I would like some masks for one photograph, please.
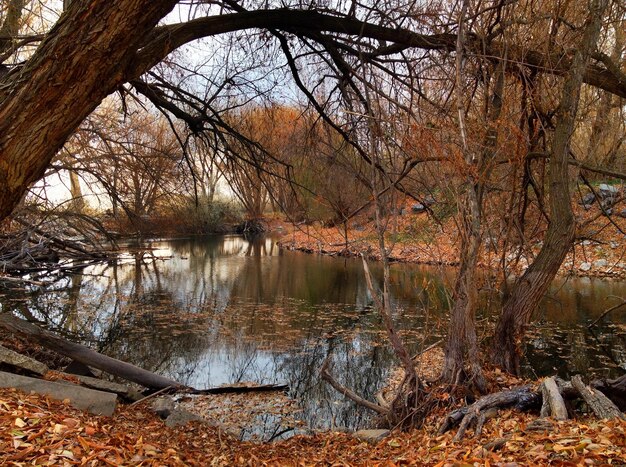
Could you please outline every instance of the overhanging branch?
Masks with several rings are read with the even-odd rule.
[[[194,40],[247,29],[269,29],[282,30],[307,35],[322,31],[342,35],[353,36],[390,42],[395,45],[388,49],[389,53],[396,53],[403,48],[414,48],[437,51],[450,52],[455,50],[456,34],[421,34],[408,30],[380,26],[343,16],[334,16],[313,11],[302,11],[286,9],[273,9],[234,13],[200,18],[184,23],[157,27],[146,39],[135,60],[127,72],[127,79],[133,79],[138,77],[179,47]],[[486,46],[481,37],[468,35],[465,45],[468,54],[496,57],[502,59],[506,47],[506,61],[540,72],[564,76],[571,67],[571,60],[566,53],[550,55],[538,51],[528,50],[521,46],[492,41]],[[603,89],[613,94],[626,98],[626,83],[609,69],[594,65],[588,65],[583,75],[583,80],[586,84]]]

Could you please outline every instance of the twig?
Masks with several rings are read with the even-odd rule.
[[[133,407],[141,403],[154,397],[170,390],[175,389],[175,386],[168,386],[157,391],[137,401],[136,401],[129,405],[129,407]]]
[[[422,355],[436,347],[444,341],[444,339],[441,339],[429,346],[425,349],[420,351],[414,355],[411,359],[414,360],[421,355]]]
[[[588,329],[592,327],[596,324],[607,315],[611,312],[625,305],[626,305],[626,300],[625,300],[621,303],[616,305],[606,310],[595,320],[590,324],[588,325]]]
[[[21,278],[6,276],[0,276],[0,281],[2,281],[14,283],[25,283],[31,285],[39,286],[42,287],[48,284],[44,283],[46,282],[35,281]]]

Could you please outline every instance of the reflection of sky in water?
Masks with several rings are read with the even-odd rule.
[[[270,238],[249,242],[238,236],[153,242],[146,251],[131,247],[120,261],[85,268],[84,274],[65,278],[44,293],[18,291],[6,293],[3,306],[26,318],[41,320],[51,329],[67,333],[101,351],[201,388],[242,381],[289,384],[293,394],[302,402],[305,418],[315,426],[355,427],[365,415],[319,380],[319,365],[332,348],[335,376],[356,391],[371,398],[394,362],[381,334],[379,318],[373,313],[359,260],[331,258],[279,250]],[[540,375],[558,373],[564,376],[576,372],[604,376],[621,374],[618,367],[626,362],[626,313],[615,313],[593,336],[585,326],[626,293],[626,283],[596,279],[573,279],[555,284],[538,313],[527,343],[528,373]],[[446,327],[447,288],[453,277],[450,270],[393,263],[391,296],[398,328],[408,334],[407,339],[412,352],[439,339]],[[481,316],[487,316],[489,309],[498,310],[495,294],[481,293]],[[380,266],[372,263],[373,274],[380,276]],[[21,299],[9,304],[8,297]]]

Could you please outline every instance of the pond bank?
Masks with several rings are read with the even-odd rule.
[[[468,465],[492,465],[509,462],[513,465],[581,464],[598,465],[623,462],[626,453],[623,443],[626,432],[626,421],[600,421],[584,418],[574,421],[548,422],[549,429],[533,431],[531,423],[535,416],[508,410],[501,414],[497,423],[487,422],[481,436],[476,438],[468,436],[461,442],[453,442],[453,433],[436,436],[436,426],[428,422],[423,429],[402,433],[394,432],[374,445],[361,441],[346,433],[330,432],[306,436],[297,436],[288,440],[262,445],[236,440],[207,425],[196,422],[170,429],[155,415],[141,406],[121,406],[112,417],[95,416],[76,410],[61,402],[12,390],[0,390],[0,463],[37,463],[103,465],[165,465],[169,466],[244,465],[377,465],[441,465],[462,462]],[[499,440],[503,442],[488,445]]]
[[[426,226],[427,219],[425,213],[414,214],[409,212],[391,221],[386,240],[390,261],[437,266],[458,266],[460,240],[456,226],[451,219],[445,222]],[[363,255],[373,260],[381,260],[375,228],[373,221],[363,219],[349,223],[348,229],[344,230],[342,225],[330,228],[316,222],[309,225],[272,222],[271,226],[274,231],[280,232],[279,246],[287,250],[343,257],[355,257]],[[559,273],[561,277],[571,276],[580,277],[600,277],[622,279],[626,278],[626,237],[613,226],[606,227],[606,218],[589,219],[588,230],[595,232],[594,239],[581,238],[565,259]],[[482,269],[501,276],[501,267],[505,262],[510,279],[521,275],[537,255],[542,245],[540,241],[531,242],[523,249],[509,247],[503,255],[503,242],[495,237],[485,238],[479,265]],[[626,218],[616,217],[612,222],[626,232]],[[421,230],[414,225],[424,226]],[[580,216],[589,215],[583,211]]]

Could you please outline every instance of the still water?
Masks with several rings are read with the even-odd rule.
[[[319,380],[318,371],[322,361],[331,352],[335,378],[362,395],[372,398],[394,363],[366,286],[360,260],[329,257],[279,250],[271,237],[248,240],[236,235],[186,240],[156,241],[133,247],[119,260],[85,268],[81,273],[64,278],[42,292],[34,289],[0,289],[2,309],[34,321],[101,351],[199,388],[246,381],[289,384],[290,394],[301,403],[303,420],[312,428],[356,428],[363,425],[366,415]],[[579,278],[556,283],[538,312],[528,340],[525,371],[530,375],[558,374],[565,377],[575,373],[600,376],[619,376],[626,370],[626,313],[614,312],[589,332],[587,325],[626,294],[626,281]],[[453,270],[395,263],[391,269],[394,318],[412,353],[439,340],[444,335]],[[481,323],[487,336],[498,294],[487,287],[481,294]],[[382,274],[375,264],[371,266],[375,275]]]

